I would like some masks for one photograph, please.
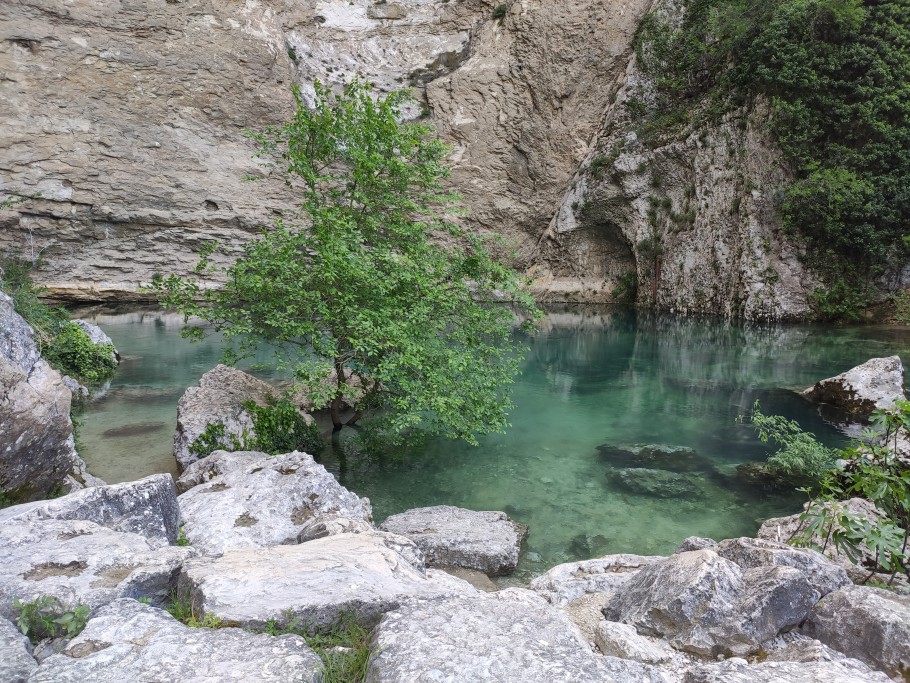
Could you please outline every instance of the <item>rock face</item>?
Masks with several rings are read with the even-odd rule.
[[[895,678],[906,677],[910,671],[910,598],[879,589],[859,586],[854,586],[830,594],[815,606],[802,629],[805,634],[851,657],[857,658]]]
[[[804,572],[788,566],[760,566],[746,570],[708,549],[677,554],[646,567],[616,591],[603,611],[607,619],[632,625],[642,634],[664,637],[677,649],[708,656],[727,654],[743,655],[757,650],[761,643],[801,623],[821,594],[811,586]]]
[[[305,453],[296,452],[275,456],[252,452],[218,452],[189,466],[180,480],[180,486],[184,488],[205,478],[207,483],[199,483],[180,495],[179,500],[184,522],[184,532],[194,547],[206,554],[220,554],[229,548],[256,547],[299,543],[314,526],[331,518],[341,518],[369,523],[372,513],[369,500],[357,496],[338,484],[334,477]]]
[[[91,522],[48,519],[10,522],[0,525],[0,616],[13,617],[13,598],[30,599],[36,595],[51,595],[69,607],[82,603],[94,608],[120,597],[148,597],[156,604],[163,604],[176,586],[177,575],[184,560],[197,554],[194,549],[186,547],[161,546],[136,533],[118,532]]]
[[[557,565],[531,581],[529,588],[555,605],[564,605],[587,594],[594,593],[611,593],[624,584],[642,569],[665,558],[658,556],[645,556],[618,554],[595,559]]]
[[[380,529],[410,538],[423,551],[427,564],[431,566],[450,566],[477,570],[490,575],[504,575],[513,572],[517,564],[521,544],[528,534],[528,526],[510,520],[504,512],[485,511],[479,512],[451,506],[436,506],[409,510],[389,517],[381,524]]]
[[[0,510],[0,525],[47,519],[89,521],[116,531],[135,533],[145,537],[153,547],[172,545],[178,540],[180,513],[173,481],[169,475],[159,473],[134,482],[92,487],[69,494],[61,498],[19,505]]]
[[[250,633],[238,628],[211,629],[186,627],[162,610],[147,606],[130,599],[121,599],[97,610],[82,633],[67,644],[64,651],[45,660],[32,676],[30,683],[121,683],[125,681],[179,681],[189,683],[201,683],[205,681],[242,681],[318,683],[322,681],[322,662],[301,637],[292,635],[276,637]]]
[[[89,484],[104,483],[87,474],[84,463],[75,451],[70,415],[71,393],[59,374],[42,359],[31,328],[14,310],[11,299],[0,291],[0,494],[9,502],[23,502],[46,497],[51,491],[70,490]]]
[[[767,662],[751,664],[737,657],[726,662],[701,666],[687,673],[682,683],[887,683],[891,680],[881,672],[872,671],[860,662],[849,659],[831,662],[813,662],[805,663],[783,662]]]
[[[331,625],[344,612],[353,613],[359,621],[368,626],[375,624],[383,613],[413,598],[436,598],[463,592],[476,592],[469,584],[437,570],[424,570],[418,555],[400,552],[412,543],[406,539],[379,532],[359,534],[339,534],[297,545],[227,550],[221,558],[191,560],[185,564],[179,582],[179,590],[189,595],[194,605],[201,611],[244,626],[262,627],[271,619],[282,621],[290,615],[315,628]]]
[[[594,631],[594,640],[599,650],[605,655],[634,660],[642,663],[655,665],[671,661],[675,654],[671,647],[664,642],[647,638],[638,634],[634,627],[621,623],[602,620]]]
[[[549,681],[555,683],[580,683],[588,681],[662,683],[666,680],[656,669],[637,663],[593,654],[566,617],[537,596],[521,589],[510,588],[495,594],[461,595],[440,600],[416,602],[386,614],[375,631],[376,655],[371,659],[366,679],[368,683],[412,683],[416,681],[483,681],[491,683],[525,683],[529,681]]]
[[[32,647],[27,638],[8,620],[0,617],[0,679],[6,683],[26,683],[31,672],[37,667],[37,663],[32,655]]]
[[[227,438],[234,437],[241,441],[245,434],[253,434],[253,421],[242,406],[244,401],[251,400],[261,405],[265,404],[268,396],[276,394],[275,389],[265,382],[234,368],[219,364],[200,378],[198,387],[189,387],[178,402],[177,417],[177,426],[174,438],[174,454],[180,469],[184,469],[201,457],[190,452],[191,445],[205,430],[207,426],[220,421],[224,426],[224,433]]]
[[[873,410],[892,408],[897,399],[904,399],[904,371],[900,358],[896,356],[882,358],[874,358],[837,376],[822,380],[801,394],[812,401],[827,404],[845,413],[854,420],[866,420]]]

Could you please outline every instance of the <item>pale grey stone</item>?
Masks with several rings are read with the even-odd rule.
[[[297,545],[230,549],[217,559],[198,559],[185,562],[179,581],[179,590],[191,596],[193,602],[201,611],[244,626],[260,627],[272,619],[282,621],[291,615],[314,627],[330,625],[344,612],[353,613],[363,624],[372,625],[385,612],[412,598],[435,598],[464,592],[475,593],[475,589],[465,582],[438,570],[423,570],[414,566],[413,559],[400,554],[399,549],[412,542],[390,534],[375,532],[369,533],[335,535]]]
[[[277,395],[277,390],[267,383],[237,369],[224,365],[218,365],[200,378],[198,387],[189,387],[178,401],[177,416],[177,425],[174,438],[174,454],[181,472],[200,457],[190,452],[191,445],[206,429],[208,425],[220,422],[224,425],[226,438],[235,437],[241,445],[245,436],[251,438],[254,432],[252,419],[242,405],[244,401],[251,400],[260,405],[265,405],[269,396]]]
[[[742,659],[735,658],[716,664],[702,665],[687,673],[683,683],[892,683],[890,679],[881,672],[873,671],[861,662],[851,659],[829,662],[764,662],[751,664]]]
[[[368,524],[373,516],[369,499],[359,497],[341,486],[333,476],[309,454],[297,452],[274,456],[253,452],[230,453],[218,451],[208,457],[191,465],[179,481],[182,488],[202,480],[207,482],[193,486],[179,496],[185,535],[196,548],[207,554],[220,554],[229,548],[256,547],[298,543],[310,536],[306,533],[310,527],[319,523],[322,518],[344,518]],[[327,533],[324,526],[313,535]]]
[[[858,586],[852,586],[825,596],[811,612],[801,630],[806,635],[816,639],[850,657],[854,657],[894,677],[906,676],[910,669],[910,597],[900,596],[882,589]]]
[[[137,533],[147,538],[153,546],[175,544],[178,538],[180,515],[174,483],[169,474],[155,474],[137,481],[93,487],[73,492],[60,498],[23,504],[0,510],[0,525],[25,521],[49,519],[89,521],[116,531]]]
[[[639,635],[634,627],[623,623],[601,620],[594,632],[594,641],[601,652],[605,655],[634,660],[642,663],[655,665],[671,661],[674,656],[674,650],[664,641]]]
[[[596,655],[564,614],[533,593],[518,588],[510,588],[497,593],[462,595],[436,600],[415,601],[385,615],[374,632],[376,653],[369,664],[367,683],[414,683],[419,680],[440,683],[462,683],[468,681],[482,681],[486,683],[527,683],[534,681],[553,683],[624,683],[630,681],[646,683],[663,683],[667,680],[654,668],[634,662]]]
[[[189,547],[161,546],[138,534],[114,531],[89,521],[47,519],[0,524],[0,616],[13,617],[13,599],[30,601],[41,595],[51,595],[70,608],[80,602],[94,608],[120,597],[150,597],[155,604],[163,604],[169,597],[176,584],[177,575],[184,560],[197,552]]]
[[[644,568],[616,591],[604,611],[606,619],[633,625],[641,634],[665,637],[675,648],[701,655],[734,654],[743,655],[756,651],[761,643],[801,623],[819,596],[799,570],[784,566],[757,567],[743,572],[739,566],[721,557],[709,548],[677,554]]]
[[[451,566],[477,570],[492,576],[512,573],[517,565],[521,544],[528,534],[528,526],[512,521],[504,512],[492,511],[474,511],[446,505],[412,509],[389,517],[380,525],[381,529],[410,538],[421,548],[429,566]]]
[[[703,537],[692,536],[684,539],[674,552],[674,554],[682,552],[705,549],[713,549],[718,543],[712,539]]]
[[[322,683],[322,662],[301,637],[293,635],[273,636],[250,633],[238,628],[188,628],[164,611],[129,599],[119,599],[101,608],[94,614],[81,634],[69,642],[64,651],[45,660],[29,679],[29,683],[152,683],[211,683],[227,681],[266,683]]]
[[[882,358],[874,358],[839,375],[819,381],[812,387],[802,392],[803,396],[813,401],[830,405],[859,420],[866,420],[873,410],[892,408],[896,400],[904,398],[904,371],[899,355]]]
[[[32,654],[32,647],[29,641],[16,627],[13,623],[4,618],[0,617],[0,680],[4,683],[25,683],[28,679],[29,675],[38,665]]]
[[[75,451],[70,414],[72,394],[59,373],[41,358],[31,327],[15,312],[10,297],[0,292],[0,493],[14,502],[24,502],[47,497],[50,492],[102,482],[87,475],[84,462]]]
[[[805,575],[810,585],[822,596],[852,584],[844,569],[817,551],[805,548],[797,548],[764,539],[742,537],[722,541],[712,548],[717,554],[737,564],[744,570],[765,566],[785,566],[797,569]]]
[[[529,587],[553,604],[564,605],[589,593],[611,593],[622,585],[643,568],[664,559],[662,556],[644,556],[628,554],[615,554],[596,559],[561,564],[554,567],[531,581]]]

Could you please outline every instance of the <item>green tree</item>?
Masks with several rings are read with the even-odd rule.
[[[443,189],[448,151],[425,126],[401,123],[399,111],[409,96],[403,92],[375,98],[367,85],[355,81],[339,96],[317,83],[312,107],[295,91],[297,110],[289,124],[254,135],[268,158],[281,160],[289,182],[301,192],[300,213],[293,222],[280,222],[246,245],[242,256],[226,270],[224,283],[214,287],[204,281],[212,272],[212,244],[205,250],[195,278],[160,277],[152,284],[164,304],[206,321],[232,341],[239,356],[265,342],[276,348],[281,362],[290,367],[317,407],[329,407],[335,431],[364,421],[381,428],[385,438],[395,440],[417,431],[476,441],[476,434],[504,430],[510,402],[507,390],[524,354],[512,337],[515,306],[533,317],[538,313],[518,274],[493,259],[483,240],[460,229],[451,219],[457,197]],[[202,335],[200,327],[189,327],[190,335]],[[345,405],[353,406],[348,417],[342,412]]]

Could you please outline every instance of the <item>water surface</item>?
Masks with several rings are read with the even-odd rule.
[[[371,499],[377,520],[412,507],[441,504],[505,511],[532,529],[518,574],[521,579],[561,562],[617,552],[666,554],[689,534],[720,538],[754,533],[762,519],[799,510],[800,494],[770,492],[736,483],[735,465],[768,457],[769,449],[735,419],[760,399],[764,412],[790,416],[830,445],[841,445],[846,438],[792,391],[876,356],[909,353],[910,335],[903,327],[746,326],[714,320],[651,315],[622,310],[568,308],[548,314],[539,334],[529,340],[530,349],[514,391],[515,405],[508,434],[483,437],[478,448],[442,439],[392,462],[354,456],[340,458],[329,449],[322,460],[345,486]],[[175,472],[171,448],[178,396],[219,360],[220,348],[216,339],[193,345],[179,338],[180,317],[154,312],[123,314],[81,313],[103,327],[125,358],[105,397],[87,406],[81,431],[82,452],[92,472],[111,482],[133,479],[155,472]],[[620,447],[630,444],[660,444],[693,448],[698,454],[694,471],[671,474],[621,469],[602,447]]]

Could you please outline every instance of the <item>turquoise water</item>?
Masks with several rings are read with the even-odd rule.
[[[484,437],[478,448],[442,440],[392,462],[325,452],[323,461],[345,486],[371,499],[377,520],[411,507],[446,503],[476,509],[504,510],[531,529],[518,576],[524,578],[560,562],[617,552],[668,553],[687,535],[725,537],[754,533],[762,519],[799,510],[799,493],[772,493],[742,484],[734,476],[736,464],[765,458],[770,450],[735,420],[759,399],[765,412],[785,414],[834,446],[846,438],[792,391],[876,356],[910,353],[910,334],[902,327],[743,326],[711,320],[649,315],[620,310],[572,308],[549,313],[537,335],[529,339],[530,349],[514,391],[515,405],[508,434]],[[215,339],[196,346],[178,338],[180,318],[154,313],[115,315],[82,313],[105,329],[126,358],[105,397],[87,406],[81,431],[82,451],[91,471],[112,483],[174,469],[170,453],[177,401],[182,391],[217,362],[220,350]],[[673,473],[620,469],[604,448],[631,444],[660,444],[694,449],[697,454],[689,471]]]

